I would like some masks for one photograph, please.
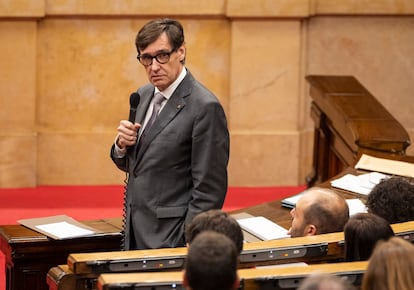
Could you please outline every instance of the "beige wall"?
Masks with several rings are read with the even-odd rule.
[[[231,154],[229,168],[229,182],[231,186],[265,186],[302,184],[310,170],[313,134],[313,124],[309,116],[309,99],[304,78],[305,74],[348,74],[356,76],[403,125],[413,139],[414,127],[412,95],[414,91],[414,2],[410,0],[343,1],[321,0],[207,0],[203,1],[183,0],[178,1],[90,0],[0,0],[0,148],[2,155],[0,163],[0,187],[10,187],[69,184],[121,184],[125,175],[110,162],[109,148],[114,138],[119,120],[127,117],[129,108],[129,94],[147,81],[144,71],[135,58],[134,38],[139,27],[151,18],[173,16],[181,20],[185,28],[188,54],[187,65],[193,74],[219,97],[227,113],[231,135]],[[407,152],[414,156],[413,147]]]

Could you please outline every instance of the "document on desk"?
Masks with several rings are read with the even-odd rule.
[[[346,190],[364,195],[368,195],[375,185],[379,183],[382,179],[389,178],[389,176],[385,174],[377,172],[368,173],[359,175],[347,174],[339,178],[331,181],[332,188],[333,187]]]
[[[365,213],[367,212],[367,208],[365,204],[359,199],[346,199],[346,201],[348,205],[349,211],[349,215],[351,216],[358,213]]]
[[[285,198],[281,200],[281,205],[284,207],[293,209],[296,205],[297,201],[301,198],[306,191],[306,190],[299,193],[289,197]]]
[[[51,238],[56,239],[66,239],[90,236],[101,234],[101,231],[95,229],[75,220],[67,215],[56,215],[58,216],[53,216],[37,218],[27,219],[18,220],[19,223],[33,230],[41,233]]]
[[[375,157],[363,154],[360,159],[355,166],[356,169],[360,169],[380,172],[393,175],[398,175],[403,176],[414,177],[414,164],[407,162],[393,160]]]
[[[237,220],[240,225],[242,229],[259,238],[262,240],[271,240],[291,237],[287,234],[288,230],[275,223],[268,219],[262,216],[255,216],[257,217],[246,218]]]

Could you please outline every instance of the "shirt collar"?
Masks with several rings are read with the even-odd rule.
[[[172,95],[178,86],[182,81],[185,78],[187,71],[185,67],[183,67],[183,68],[177,79],[166,89],[164,91],[160,91],[156,86],[154,94],[158,92],[159,92],[168,100]]]

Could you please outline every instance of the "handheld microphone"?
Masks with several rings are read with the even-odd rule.
[[[140,95],[136,92],[135,92],[130,95],[130,107],[129,118],[128,120],[133,123],[135,123],[135,120],[137,108],[139,104],[140,100]]]
[[[121,249],[125,250],[125,240],[126,218],[127,196],[127,187],[129,178],[128,169],[126,172],[126,176],[124,182],[124,190],[123,211],[123,217],[122,224],[123,222],[122,231]],[[136,92],[135,92],[130,95],[130,109],[129,116],[128,120],[133,123],[135,123],[136,112],[140,101],[140,95]],[[129,167],[129,158],[131,158],[127,156],[126,163],[127,170]],[[131,155],[132,150],[130,146],[128,149],[128,154]]]

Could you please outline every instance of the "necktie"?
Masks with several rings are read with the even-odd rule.
[[[153,110],[149,120],[148,121],[140,137],[138,146],[139,145],[140,145],[142,141],[148,133],[154,122],[156,118],[157,117],[161,107],[161,103],[165,100],[165,97],[159,92],[158,92],[154,95],[154,99]]]

